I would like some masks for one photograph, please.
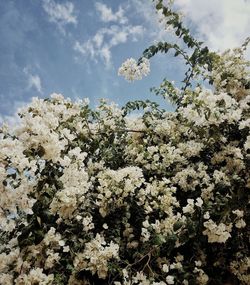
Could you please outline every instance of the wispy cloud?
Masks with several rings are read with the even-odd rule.
[[[250,20],[250,1],[240,0],[209,0],[211,1],[203,0],[176,0],[175,3],[180,10],[184,12],[185,17],[193,22],[199,34],[206,42],[209,47],[215,50],[225,50],[223,49],[239,46],[249,34]]]
[[[29,84],[29,88],[33,88],[33,87],[40,93],[42,93],[41,79],[40,78],[38,75],[34,75],[30,74],[29,77],[29,81],[28,79]]]
[[[55,23],[62,32],[65,33],[64,28],[65,25],[70,24],[77,24],[77,18],[75,14],[74,13],[74,4],[70,2],[61,3],[57,3],[53,0],[43,0],[43,7],[45,11],[48,15],[49,17],[49,21]]]
[[[30,73],[29,68],[25,67],[27,68],[23,68],[25,69],[23,70],[27,77],[28,82],[27,87],[28,89],[32,89],[33,88],[37,91],[42,94],[43,93],[42,90],[42,85],[41,80],[39,76],[40,75]]]
[[[246,37],[249,36],[250,16],[250,0],[209,0],[175,0],[174,8],[183,13],[184,15],[184,21],[190,22],[193,29],[197,33],[197,37],[202,40],[213,50],[223,50],[241,45]],[[156,41],[161,40],[175,40],[169,31],[167,31],[164,22],[159,22],[160,17],[155,10],[154,5],[151,1],[137,0],[130,0],[130,4],[134,12],[140,17],[144,19],[144,23],[147,27],[147,35]],[[190,27],[190,23],[186,24]]]
[[[143,25],[146,27],[147,31],[147,36],[150,40],[157,41],[162,41],[170,38],[171,34],[166,30],[164,22],[159,20],[162,18],[162,15],[156,12],[155,5],[153,1],[137,0],[130,0],[129,3],[130,14],[134,15],[133,16],[133,17],[141,19],[142,22],[143,20]]]
[[[16,100],[15,102],[14,100],[12,107],[14,112],[11,112],[13,113],[9,115],[3,114],[0,113],[0,127],[5,123],[9,125],[12,129],[13,126],[14,128],[20,124],[21,120],[18,114],[21,110],[23,108],[26,106],[27,106],[27,101],[20,101]]]
[[[108,7],[104,4],[97,2],[96,7],[97,11],[101,13],[101,17],[102,21],[107,22],[116,22],[116,24],[110,25],[107,27],[99,29],[94,36],[90,38],[86,41],[82,43],[76,41],[74,45],[74,50],[78,52],[82,55],[91,59],[97,63],[99,60],[103,61],[106,67],[109,68],[112,66],[112,48],[121,44],[125,44],[129,40],[133,41],[137,41],[139,37],[143,35],[145,29],[140,25],[132,25],[128,23],[128,19],[124,16],[125,10],[121,6],[116,13],[113,13],[111,8]]]
[[[19,125],[20,121],[21,121],[19,116],[18,115],[17,111],[14,115],[1,115],[0,113],[0,125],[1,127],[4,123],[10,126],[11,127],[17,127],[15,126]]]
[[[104,22],[117,22],[121,24],[124,24],[128,22],[127,16],[126,18],[124,15],[125,11],[120,5],[117,12],[113,12],[111,8],[104,4],[100,2],[96,2],[95,5],[96,9],[99,13],[100,15],[100,19]]]
[[[116,25],[114,25],[108,28],[103,28],[97,31],[97,32],[92,38],[81,44],[79,41],[76,42],[73,49],[79,52],[85,56],[91,56],[89,57],[97,63],[100,58],[104,62],[106,67],[109,68],[111,65],[112,54],[111,53],[112,48],[120,44],[126,43],[129,38],[133,41],[137,41],[138,37],[142,35],[144,31],[143,27],[138,25],[139,26],[132,26],[130,25],[121,27]]]

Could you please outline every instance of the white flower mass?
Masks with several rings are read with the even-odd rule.
[[[118,75],[124,76],[126,80],[131,81],[137,80],[141,80],[143,77],[148,75],[150,71],[150,63],[148,59],[144,58],[142,58],[141,62],[138,63],[135,59],[131,58],[130,58],[126,60],[119,69],[118,71]]]
[[[155,104],[150,105],[146,102],[129,102],[123,109],[102,99],[97,108],[91,110],[88,100],[72,101],[60,94],[53,94],[47,99],[34,98],[32,102],[20,112],[21,123],[13,129],[4,124],[0,129],[0,285],[65,285],[113,284],[118,285],[168,285],[215,284],[220,278],[229,277],[244,285],[250,284],[249,229],[247,223],[249,219],[250,161],[250,83],[249,63],[243,57],[244,46],[221,54],[210,53],[206,54],[213,68],[204,68],[204,49],[196,50],[197,60],[194,78],[199,80],[195,89],[187,85],[184,89],[171,88],[172,96],[178,94],[176,111],[171,112],[165,111]],[[118,73],[130,81],[141,79],[150,72],[149,58],[143,57],[139,62],[132,58],[125,61]],[[129,111],[143,108],[143,113],[136,118],[129,116]],[[200,85],[200,79],[209,80],[211,87]],[[163,99],[170,92],[164,89]]]

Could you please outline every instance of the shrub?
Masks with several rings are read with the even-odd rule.
[[[227,278],[239,284],[250,284],[249,265],[249,209],[250,117],[249,66],[242,56],[248,41],[240,48],[225,52],[221,55],[213,53],[192,37],[180,20],[179,15],[161,2],[156,0],[156,7],[191,51],[187,52],[175,44],[159,43],[146,49],[137,63],[132,59],[124,63],[119,72],[129,80],[138,79],[149,72],[149,58],[160,52],[175,51],[175,56],[183,56],[188,67],[182,87],[178,89],[171,82],[164,80],[161,86],[154,90],[156,94],[170,99],[176,106],[175,112],[167,112],[153,102],[147,101],[130,102],[121,109],[102,100],[98,108],[92,110],[86,100],[74,102],[57,93],[45,100],[34,98],[31,104],[20,113],[21,123],[14,131],[3,125],[1,129],[0,152],[0,241],[0,284],[127,284],[159,285],[170,284],[216,284],[225,283]],[[143,114],[135,118],[129,117],[129,111],[143,108]],[[204,88],[206,80],[211,84],[210,88]]]

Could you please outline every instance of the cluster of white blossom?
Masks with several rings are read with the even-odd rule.
[[[58,191],[54,197],[50,206],[51,212],[55,214],[59,214],[60,217],[65,218],[72,218],[72,213],[76,210],[80,203],[84,202],[85,198],[85,195],[89,189],[90,184],[88,181],[88,173],[84,169],[79,166],[79,163],[73,163],[68,166],[65,166],[63,175],[60,177],[60,181],[63,183],[64,187],[61,191]],[[78,155],[78,159],[83,159],[82,155]],[[70,155],[72,155],[72,151],[70,151]]]
[[[248,257],[235,261],[233,261],[230,265],[230,267],[232,271],[238,278],[243,284],[249,284],[250,282],[250,276],[249,272],[250,264],[250,257]]]
[[[108,170],[101,172],[98,176],[99,186],[97,187],[98,193],[97,198],[95,203],[99,208],[100,213],[104,218],[108,213],[110,208],[112,211],[116,208],[122,207],[125,203],[125,199],[129,196],[134,197],[136,188],[140,187],[143,181],[143,174],[140,168],[134,167],[125,167],[127,168],[120,169],[116,171],[108,169]]]
[[[226,225],[222,223],[221,223],[218,225],[212,221],[210,218],[208,221],[204,222],[204,227],[207,229],[203,231],[203,234],[208,236],[208,242],[210,243],[214,243],[216,242],[221,243],[225,243],[230,236],[231,238],[231,234],[230,233],[232,229],[232,225]]]
[[[90,271],[93,275],[96,273],[98,274],[99,278],[104,279],[107,277],[108,271],[108,261],[112,259],[119,259],[119,245],[111,241],[109,245],[106,242],[103,236],[97,234],[95,238],[93,238],[90,242],[86,243],[85,248],[83,253],[78,253],[75,257],[74,261],[74,265],[77,270],[85,270]]]
[[[139,63],[134,59],[133,58],[129,58],[122,64],[118,71],[118,75],[124,76],[126,80],[131,81],[137,80],[141,80],[143,76],[147,76],[149,74],[150,70],[150,63],[148,59],[144,58],[143,57]]]
[[[232,50],[229,49],[222,53],[217,59],[213,64],[213,70],[207,74],[207,78],[213,81],[213,84],[216,90],[216,91],[220,90],[231,94],[231,96],[238,100],[246,97],[249,93],[249,89],[247,90],[244,86],[244,81],[241,80],[244,78],[249,78],[250,73],[249,69],[250,63],[245,59],[244,54],[244,48],[236,48]]]
[[[34,268],[36,269],[31,269],[29,273],[27,274],[20,274],[15,280],[15,284],[20,285],[28,285],[39,284],[43,285],[52,284],[53,280],[53,274],[49,274],[49,275],[43,273],[43,269],[39,268]]]

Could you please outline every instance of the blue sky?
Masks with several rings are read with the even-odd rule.
[[[117,76],[117,71],[122,62],[129,57],[138,58],[143,50],[156,40],[174,40],[170,33],[165,31],[158,21],[150,0],[97,0],[0,0],[0,80],[1,84],[0,95],[0,122],[7,119],[11,120],[18,108],[28,103],[34,97],[45,98],[55,91],[73,99],[88,97],[94,107],[100,98],[108,98],[122,106],[127,100],[146,99],[155,99],[148,89],[153,86],[158,86],[164,77],[178,81],[183,71],[183,67],[179,61],[165,56],[157,56],[151,62],[151,73],[145,80],[129,83]],[[241,43],[248,34],[250,23],[250,0],[176,0],[176,5],[185,15],[185,19],[198,37],[206,42],[211,48],[216,50],[236,46]],[[165,107],[170,109],[169,105]]]

